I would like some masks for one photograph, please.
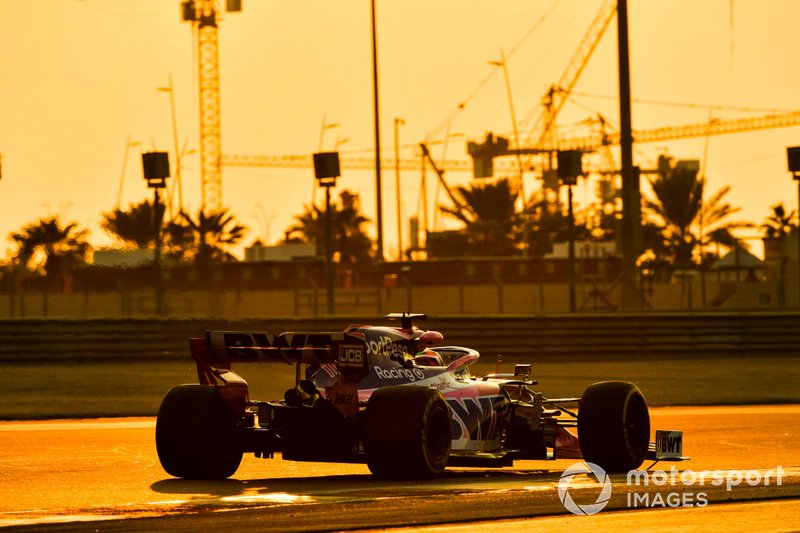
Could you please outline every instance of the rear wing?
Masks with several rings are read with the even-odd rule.
[[[321,333],[289,332],[278,334],[261,332],[225,331],[207,331],[205,337],[189,339],[192,356],[197,365],[198,375],[201,383],[210,384],[217,382],[214,378],[220,370],[231,370],[231,363],[270,363],[335,365],[343,374],[367,374],[367,346],[361,338],[342,332]]]

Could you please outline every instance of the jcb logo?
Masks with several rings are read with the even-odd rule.
[[[339,350],[338,361],[340,366],[353,367],[361,368],[364,363],[364,354],[363,347],[356,345],[340,345]]]

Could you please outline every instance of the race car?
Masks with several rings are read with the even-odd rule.
[[[591,462],[612,473],[636,469],[646,460],[683,460],[681,431],[659,431],[651,444],[649,411],[644,396],[633,383],[618,381],[599,382],[588,387],[580,397],[548,398],[534,390],[530,364],[516,364],[513,373],[473,376],[469,369],[481,356],[471,348],[443,345],[442,333],[418,329],[414,323],[428,318],[424,314],[392,313],[386,319],[400,321],[399,326],[350,325],[341,332],[293,332],[207,331],[204,337],[190,339],[191,354],[197,365],[199,384],[179,385],[165,395],[157,415],[156,446],[161,465],[171,476],[195,479],[222,479],[234,475],[245,452],[269,459],[279,452],[284,460],[366,463],[374,476],[385,478],[428,478],[440,475],[447,466],[512,467],[514,460],[572,458]],[[295,365],[295,383],[287,389],[282,400],[262,401],[250,399],[247,382],[231,370],[233,363],[266,363]]]

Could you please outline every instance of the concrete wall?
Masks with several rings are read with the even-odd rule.
[[[565,283],[447,284],[413,287],[401,282],[390,288],[338,289],[335,294],[335,315],[379,315],[395,311],[409,311],[424,312],[430,315],[533,314],[565,313],[569,311],[569,286]],[[282,289],[211,291],[207,290],[167,291],[165,297],[168,317],[216,317],[234,320],[264,316],[309,317],[327,315],[327,291],[323,288],[313,289]],[[0,294],[0,318],[35,318],[39,317],[64,318],[147,318],[155,315],[155,299],[153,290],[57,293]],[[778,283],[768,281],[735,283],[708,276],[703,284],[699,278],[643,285],[641,310],[650,311],[728,309],[773,310],[781,309]],[[576,285],[576,303],[578,312],[601,312],[619,310],[621,301],[620,282],[591,283],[583,282]],[[796,299],[787,298],[787,303],[792,304]]]

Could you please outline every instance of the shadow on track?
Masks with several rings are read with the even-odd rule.
[[[192,480],[172,478],[157,481],[150,486],[153,491],[164,494],[203,494],[220,497],[227,497],[256,492],[281,492],[295,494],[318,494],[347,492],[352,495],[362,492],[374,496],[376,489],[397,491],[421,494],[429,490],[434,490],[438,493],[445,491],[461,493],[481,491],[485,484],[487,491],[497,486],[498,482],[504,481],[539,483],[557,483],[561,474],[560,470],[448,470],[440,477],[430,480],[388,480],[378,479],[369,475],[337,475],[297,478],[268,478],[241,480],[237,479],[215,480]]]

